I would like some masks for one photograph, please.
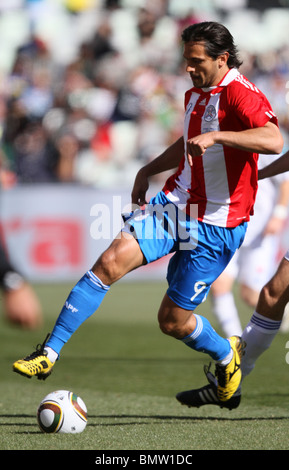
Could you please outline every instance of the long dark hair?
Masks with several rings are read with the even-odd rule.
[[[229,52],[229,57],[227,62],[229,69],[234,67],[239,68],[242,63],[238,56],[238,51],[236,46],[235,46],[233,37],[227,28],[222,24],[215,22],[202,22],[188,26],[182,33],[182,39],[184,43],[191,42],[204,42],[206,52],[212,59],[216,60],[218,56],[225,52]]]

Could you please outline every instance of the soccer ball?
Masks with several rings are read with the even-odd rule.
[[[37,411],[37,419],[40,429],[45,433],[80,433],[85,429],[87,422],[87,409],[85,404],[82,399],[72,392],[65,390],[60,390],[49,393],[41,402]]]

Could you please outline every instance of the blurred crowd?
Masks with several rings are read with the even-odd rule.
[[[184,91],[190,87],[191,83],[184,70],[180,37],[182,31],[187,25],[206,19],[226,20],[225,11],[218,11],[205,17],[192,10],[183,15],[175,16],[168,11],[169,0],[135,2],[135,8],[129,8],[120,0],[102,0],[89,7],[89,1],[74,0],[62,3],[69,22],[77,23],[86,5],[95,20],[94,26],[78,44],[76,55],[68,62],[57,60],[50,46],[40,34],[31,19],[30,37],[17,48],[9,71],[1,71],[0,104],[1,162],[1,182],[3,188],[10,188],[17,184],[54,182],[88,184],[98,187],[112,187],[131,184],[138,168],[156,156],[182,133]],[[281,44],[279,48],[257,53],[246,50],[241,51],[243,60],[242,72],[266,93],[277,115],[285,135],[289,132],[288,94],[289,45]],[[64,44],[60,41],[58,46],[60,51]],[[30,0],[30,4],[40,2]]]

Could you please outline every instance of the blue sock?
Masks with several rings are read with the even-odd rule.
[[[64,305],[56,322],[51,335],[46,345],[59,354],[64,345],[83,322],[93,314],[97,310],[109,288],[109,286],[104,285],[92,271],[88,271],[77,283],[70,293]]]
[[[182,341],[191,348],[197,351],[206,353],[211,356],[213,360],[218,361],[222,360],[229,354],[231,350],[231,346],[229,340],[225,339],[218,335],[209,322],[206,318],[199,315],[195,315],[197,322],[195,330],[189,335],[182,339]]]

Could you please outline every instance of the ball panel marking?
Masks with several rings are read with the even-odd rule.
[[[41,402],[37,411],[37,419],[40,430],[46,433],[80,433],[85,429],[87,422],[87,409],[83,400],[74,393],[66,390],[60,390],[49,393]]]
[[[63,420],[63,413],[61,407],[56,403],[45,401],[38,409],[37,417],[39,425],[42,431],[48,433],[53,433],[58,432],[61,427]]]
[[[86,423],[87,419],[87,412],[86,407],[84,403],[80,397],[73,393],[71,393],[71,403],[79,417],[85,421]]]

